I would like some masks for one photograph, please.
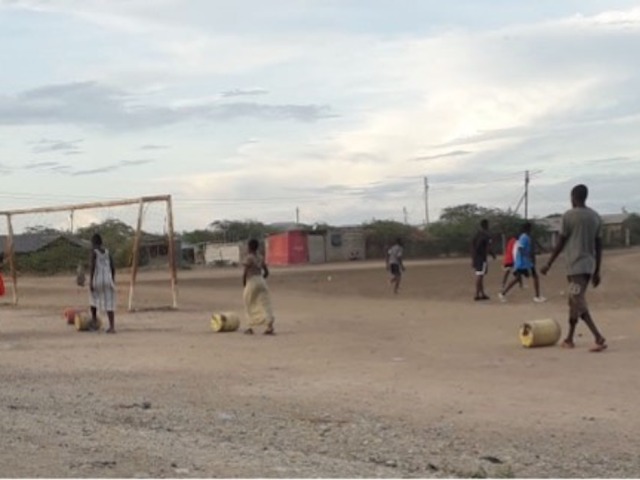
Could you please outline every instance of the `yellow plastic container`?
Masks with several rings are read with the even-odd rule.
[[[75,317],[75,327],[77,331],[86,331],[90,330],[91,322],[91,315],[87,312],[78,312]],[[101,329],[102,325],[101,319],[98,316],[97,321],[97,330]]]
[[[240,325],[240,320],[239,316],[235,313],[231,312],[224,312],[222,313],[216,313],[212,315],[211,322],[211,327],[213,331],[218,332],[229,332],[234,331],[238,329]]]
[[[545,319],[524,323],[519,331],[520,340],[523,346],[528,348],[535,347],[551,346],[556,344],[560,338],[561,334],[561,329],[558,323],[553,319]]]

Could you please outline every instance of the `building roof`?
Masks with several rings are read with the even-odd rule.
[[[46,234],[32,233],[30,234],[18,234],[13,236],[14,250],[15,253],[29,253],[36,252],[46,247],[52,243],[62,238],[66,239],[70,243],[83,248],[91,248],[90,242],[62,234]],[[4,251],[6,243],[7,236],[0,236],[0,251]]]
[[[561,229],[562,219],[561,215],[556,217],[537,219],[533,221],[538,224],[544,226],[548,229],[553,232],[559,232]],[[625,222],[629,218],[630,214],[626,213],[621,213],[619,214],[605,214],[601,215],[604,226],[619,225]]]

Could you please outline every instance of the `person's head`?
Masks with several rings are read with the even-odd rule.
[[[403,245],[403,240],[401,238],[397,238],[395,243],[397,243],[395,244],[402,247]]]
[[[588,189],[586,185],[582,184],[575,186],[571,191],[571,201],[573,207],[585,206],[588,195]]]
[[[525,222],[522,227],[522,232],[528,234],[530,234],[532,231],[532,226],[531,222]]]
[[[483,230],[488,230],[489,228],[489,221],[486,219],[482,219],[480,223],[480,228]]]
[[[259,247],[259,243],[258,240],[254,239],[250,239],[252,240],[249,240],[248,245],[249,252],[253,253],[257,252]]]
[[[93,246],[96,247],[101,247],[103,244],[102,238],[100,234],[96,233],[92,236],[92,237],[91,241]]]

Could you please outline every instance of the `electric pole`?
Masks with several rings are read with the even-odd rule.
[[[530,174],[529,170],[525,170],[525,181],[524,202],[524,217],[526,221],[528,218],[529,190]]]
[[[428,192],[429,188],[428,179],[425,175],[424,180],[424,191],[425,213],[425,226],[429,226],[429,203]]]
[[[408,212],[406,207],[403,207],[403,212],[404,224],[407,225],[408,223]]]
[[[300,221],[299,223],[299,207],[296,207],[296,225],[299,225]]]

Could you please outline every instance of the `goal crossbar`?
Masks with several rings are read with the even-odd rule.
[[[124,206],[138,204],[139,208],[133,248],[128,304],[128,310],[133,311],[134,289],[138,271],[139,256],[142,228],[143,207],[147,203],[166,202],[168,249],[172,303],[172,308],[176,309],[178,305],[177,294],[177,272],[172,200],[171,195],[158,195],[156,196],[146,196],[137,198],[66,205],[47,207],[30,208],[0,211],[0,216],[6,217],[7,227],[7,240],[5,244],[5,257],[8,261],[12,283],[13,305],[18,305],[17,273],[15,257],[14,238],[12,217],[21,215],[43,213],[50,213],[94,209],[99,208]]]

